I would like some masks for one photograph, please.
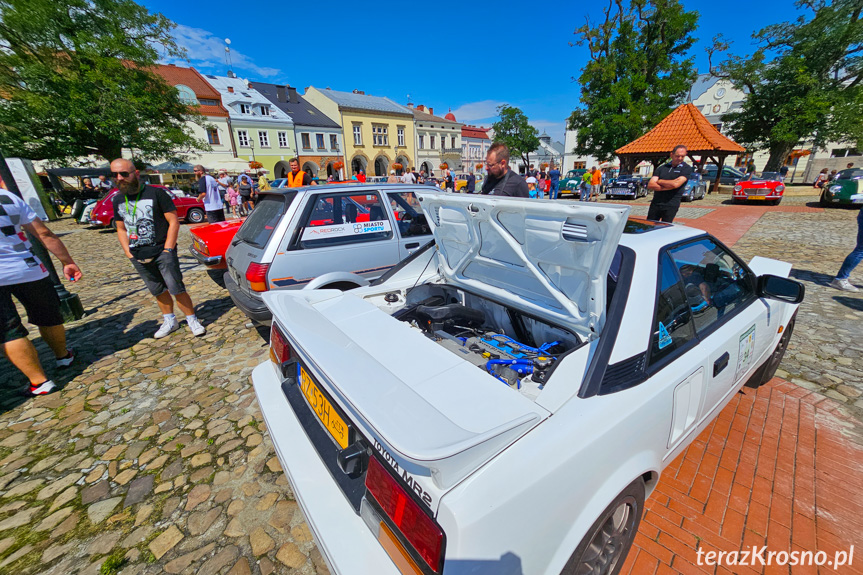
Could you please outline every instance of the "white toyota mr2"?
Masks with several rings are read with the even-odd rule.
[[[712,236],[693,228],[628,219],[629,207],[431,193],[421,193],[422,208],[436,240],[374,282],[344,293],[336,290],[274,291],[263,295],[273,314],[270,359],[253,370],[254,386],[271,438],[316,540],[333,574],[615,574],[621,569],[640,522],[644,501],[658,482],[662,469],[696,437],[743,385],[757,386],[772,378],[790,338],[804,286],[787,278],[791,265],[757,256],[748,265]]]

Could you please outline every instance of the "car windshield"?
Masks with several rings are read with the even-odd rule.
[[[779,181],[780,177],[780,174],[776,172],[764,172],[759,176],[752,175],[751,181]]]
[[[631,180],[635,180],[639,179],[637,177],[630,174],[622,174],[615,179],[618,181]]]
[[[577,173],[573,170],[567,172],[565,177],[568,178],[573,178],[577,177]]]
[[[835,179],[838,180],[855,180],[863,178],[863,169],[847,169],[839,172],[838,173]]]

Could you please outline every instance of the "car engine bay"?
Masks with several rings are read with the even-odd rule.
[[[561,355],[580,346],[582,342],[575,334],[464,290],[441,284],[424,284],[408,291],[404,306],[393,314],[394,318],[406,322],[440,345],[485,371],[508,386],[533,399],[539,395]]]

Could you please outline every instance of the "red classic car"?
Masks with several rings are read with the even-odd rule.
[[[785,188],[779,173],[773,172],[763,172],[760,176],[753,175],[750,179],[741,181],[734,186],[732,200],[735,203],[743,203],[749,201],[761,201],[770,202],[774,205],[778,205],[781,201]]]
[[[163,189],[170,195],[177,210],[178,218],[189,223],[199,223],[205,220],[205,211],[203,202],[199,201],[196,196],[179,196],[165,186],[153,185],[154,187]],[[100,227],[114,227],[113,199],[118,191],[114,189],[98,202],[91,212],[89,221],[90,225]]]
[[[224,287],[223,275],[228,267],[224,257],[233,238],[246,218],[233,220],[198,226],[190,229],[192,244],[189,249],[191,254],[201,263],[205,265],[210,276],[218,285]]]

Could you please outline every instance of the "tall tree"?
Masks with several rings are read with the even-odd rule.
[[[0,0],[0,141],[6,153],[34,159],[65,161],[88,155],[97,155],[109,160],[119,157],[123,148],[132,148],[138,160],[179,159],[192,148],[208,149],[207,143],[195,139],[186,121],[190,119],[202,124],[203,118],[180,101],[178,92],[150,69],[161,55],[182,57],[183,53],[170,34],[174,24],[160,14],[152,14],[145,8],[129,0]]]
[[[503,105],[496,108],[500,119],[492,125],[495,135],[493,140],[505,143],[513,156],[521,156],[525,169],[529,164],[529,154],[540,147],[537,129],[529,124],[527,116],[517,107]]]
[[[751,150],[769,150],[770,154],[765,171],[778,171],[793,148],[808,140],[820,145],[830,141],[859,141],[863,133],[863,27],[861,0],[798,0],[797,7],[805,12],[794,22],[787,22],[767,27],[752,36],[760,46],[750,57],[731,56],[721,64],[717,75],[728,78],[738,89],[746,90],[748,94],[740,109],[723,115],[723,122],[729,122],[728,134],[737,141]],[[720,50],[727,47],[719,37],[716,43]]]
[[[577,130],[576,154],[594,156],[601,160],[612,159],[615,150],[647,132],[672,111],[683,99],[695,78],[694,59],[685,57],[694,42],[698,12],[686,11],[679,0],[609,0],[601,22],[593,22],[587,16],[585,24],[574,32],[578,39],[569,45],[587,46],[590,58],[577,80],[581,86],[580,106],[568,118],[568,129]]]

